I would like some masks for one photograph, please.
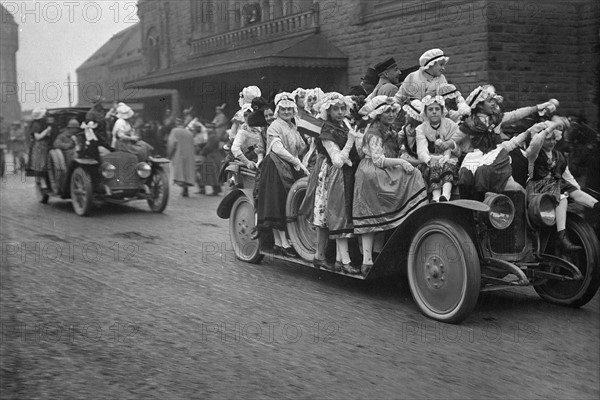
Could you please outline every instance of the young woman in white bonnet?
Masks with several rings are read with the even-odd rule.
[[[526,156],[530,163],[529,180],[526,186],[529,198],[542,193],[549,194],[553,201],[555,206],[557,237],[555,245],[567,251],[575,251],[583,249],[571,243],[566,234],[567,207],[569,198],[582,205],[600,212],[600,203],[590,195],[581,190],[580,186],[569,170],[566,156],[555,148],[558,141],[562,139],[562,134],[566,124],[559,126],[551,125],[534,135],[526,151]]]
[[[437,94],[443,98],[447,112],[447,117],[456,123],[459,123],[464,116],[468,116],[470,113],[470,109],[462,95],[455,85],[447,83],[449,84],[443,84],[438,87]]]
[[[334,92],[326,94],[316,106],[319,110],[319,118],[326,121],[316,141],[318,152],[317,160],[313,172],[310,177],[305,199],[300,208],[299,212],[305,215],[310,222],[317,227],[317,248],[313,263],[315,267],[337,271],[343,271],[349,274],[358,274],[362,271],[350,264],[349,239],[354,236],[352,221],[352,212],[354,188],[354,174],[360,160],[359,155],[354,145],[355,135],[344,119],[349,116],[353,103],[350,97]],[[336,239],[336,263],[332,266],[325,261],[326,250],[328,239]]]
[[[530,137],[531,133],[544,129],[544,125],[536,124],[526,131],[507,140],[502,131],[502,125],[519,120],[535,112],[540,112],[546,109],[554,111],[559,103],[553,99],[548,102],[529,107],[524,107],[504,114],[499,105],[503,100],[502,96],[497,95],[495,88],[491,85],[485,85],[477,88],[465,99],[471,110],[471,114],[463,119],[459,126],[462,136],[456,140],[465,156],[462,162],[459,172],[459,183],[461,196],[480,200],[487,191],[497,193],[507,190],[525,190],[512,178],[512,170],[508,153],[520,146]]]
[[[442,149],[438,143],[453,139],[459,131],[458,125],[448,118],[444,118],[445,110],[445,100],[440,96],[433,97],[428,95],[422,101],[424,122],[416,128],[417,151],[419,158],[424,164],[422,171],[432,197],[432,202],[444,202],[450,200],[453,184],[457,178],[458,166],[458,158],[460,154],[460,148],[456,145],[451,149]]]
[[[293,183],[303,175],[309,175],[308,171],[299,158],[300,154],[305,150],[306,144],[298,132],[293,118],[298,114],[297,106],[292,95],[286,92],[275,95],[276,119],[267,129],[267,145],[265,158],[261,164],[261,177],[259,182],[257,212],[257,226],[259,230],[272,229],[274,240],[274,252],[283,254],[292,257],[299,257],[289,242],[286,235],[286,217],[285,206],[288,193]]]
[[[355,176],[353,210],[353,224],[355,234],[361,235],[363,255],[362,272],[366,275],[373,264],[372,252],[375,233],[393,229],[404,221],[409,212],[427,203],[427,195],[424,181],[419,170],[413,167],[407,160],[400,158],[401,152],[397,134],[393,129],[393,124],[401,107],[392,97],[377,96],[365,104],[361,110],[361,114],[366,115],[373,121],[367,130],[362,141],[362,149],[364,156],[360,163]]]
[[[244,88],[239,94],[238,104],[240,108],[233,117],[231,121],[232,125],[229,134],[229,138],[230,142],[233,142],[239,128],[245,122],[244,117],[244,112],[242,109],[245,104],[250,104],[254,98],[261,97],[262,94],[260,89],[256,86],[249,86]]]
[[[446,78],[443,74],[449,59],[441,49],[430,49],[421,55],[419,59],[420,69],[409,74],[402,83],[395,96],[395,100],[401,104],[404,104],[413,99],[421,99],[428,95],[435,96],[439,87],[447,82]]]
[[[418,167],[424,163],[418,159],[416,136],[416,128],[424,121],[422,113],[423,107],[421,100],[415,99],[407,103],[402,108],[405,113],[405,123],[402,128],[398,133],[398,140],[400,144],[405,149],[402,153],[401,158],[405,159],[410,162],[413,166]]]

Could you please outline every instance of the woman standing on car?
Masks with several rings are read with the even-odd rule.
[[[153,148],[147,143],[139,139],[131,123],[131,121],[135,113],[130,107],[123,103],[120,103],[116,109],[117,120],[114,125],[112,133],[113,133],[113,140],[112,147],[120,151],[129,152],[135,154],[140,162],[147,160]]]
[[[30,151],[28,174],[31,176],[41,177],[46,176],[47,170],[47,155],[50,148],[52,138],[51,135],[52,127],[48,125],[45,119],[46,113],[46,109],[42,108],[36,108],[32,113],[32,118],[33,120],[30,127],[30,133],[32,145]]]
[[[286,237],[286,216],[285,207],[287,195],[293,183],[303,175],[309,175],[308,171],[299,158],[306,145],[299,133],[294,122],[294,118],[298,113],[297,106],[292,95],[286,92],[275,95],[275,114],[278,118],[267,128],[267,142],[266,155],[261,165],[261,176],[259,184],[257,211],[259,229],[273,229],[274,243],[274,252],[280,252],[284,255],[294,257],[298,256]]]
[[[398,136],[392,126],[401,107],[393,98],[385,96],[376,96],[361,108],[360,113],[367,116],[373,121],[363,139],[363,150],[365,157],[359,164],[355,177],[353,212],[354,233],[360,235],[363,248],[363,260],[362,271],[365,276],[373,264],[372,252],[375,233],[393,229],[402,223],[410,211],[428,203],[425,184],[419,170],[412,166],[410,162],[402,158]]]

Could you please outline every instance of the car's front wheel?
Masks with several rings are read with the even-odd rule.
[[[549,279],[543,283],[534,287],[540,297],[551,303],[575,307],[580,307],[586,304],[594,297],[600,286],[600,244],[591,226],[579,216],[569,214],[566,227],[567,234],[571,242],[583,248],[579,251],[565,252],[555,247],[552,254],[570,262],[578,268],[583,276],[582,280],[573,281],[553,280]],[[556,232],[550,239],[551,243],[556,239]]]
[[[151,177],[151,181],[149,186],[150,192],[150,197],[147,201],[152,212],[159,213],[163,212],[167,205],[169,197],[169,178],[167,172],[162,168],[157,168]]]
[[[409,252],[407,273],[412,295],[422,313],[431,318],[448,323],[459,323],[471,313],[477,302],[480,289],[481,274],[479,258],[475,247],[469,235],[462,226],[449,220],[436,220],[427,222],[417,231],[412,240]]]
[[[77,167],[73,172],[71,177],[70,190],[73,208],[76,214],[80,216],[85,216],[89,214],[93,204],[93,189],[91,177],[85,169],[81,167]]]

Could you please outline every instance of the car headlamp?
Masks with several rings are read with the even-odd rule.
[[[144,179],[150,177],[151,173],[152,172],[151,167],[148,163],[144,162],[139,162],[136,167],[136,171],[139,177],[144,178]]]
[[[116,167],[112,164],[108,162],[104,162],[101,166],[101,172],[103,177],[107,179],[111,179],[115,177],[116,169]]]
[[[515,207],[512,201],[508,196],[501,194],[487,193],[484,203],[490,207],[489,216],[489,223],[495,228],[501,230],[508,228],[513,221],[515,214]]]
[[[538,194],[531,196],[528,208],[528,214],[531,221],[538,226],[550,226],[554,225],[556,221],[555,204],[551,195],[547,194]]]

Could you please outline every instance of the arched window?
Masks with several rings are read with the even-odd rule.
[[[261,22],[262,18],[262,14],[263,10],[260,4],[256,2],[252,2],[244,5],[242,10],[243,26],[247,26]]]
[[[160,52],[159,39],[158,32],[153,28],[149,30],[146,41],[147,57],[149,68],[149,72],[151,72],[160,69]]]

